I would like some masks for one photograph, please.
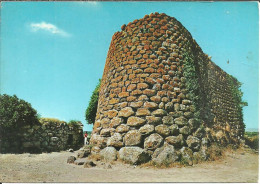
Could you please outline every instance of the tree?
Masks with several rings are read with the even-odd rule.
[[[37,116],[37,112],[36,110],[32,108],[31,104],[21,99],[17,98],[17,96],[15,95],[11,96],[4,94],[0,96],[0,125],[3,129],[7,129],[12,130],[28,125],[35,125],[39,123]]]
[[[92,93],[92,95],[88,106],[86,110],[85,117],[86,115],[86,120],[88,124],[94,124],[97,110],[99,96],[99,92],[101,81],[101,79],[99,79],[99,81],[96,87]]]

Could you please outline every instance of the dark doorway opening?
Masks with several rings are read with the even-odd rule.
[[[73,141],[73,135],[71,134],[68,135],[68,139],[67,143],[68,145],[72,145]]]

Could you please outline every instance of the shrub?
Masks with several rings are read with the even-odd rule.
[[[37,112],[36,110],[32,108],[31,104],[23,100],[18,98],[16,95],[10,96],[6,94],[2,94],[4,95],[0,95],[0,126],[4,129],[12,130],[28,125],[32,126],[33,125],[39,124],[39,122],[37,116]]]
[[[244,135],[245,140],[245,144],[249,146],[250,148],[255,149],[259,149],[259,136],[258,132],[245,132],[245,137]]]
[[[82,125],[81,121],[75,120],[70,120],[68,123],[69,126],[76,127],[80,127]]]
[[[88,107],[87,107],[85,115],[87,123],[90,124],[94,124],[97,110],[99,94],[99,92],[101,80],[99,78],[99,82],[96,87],[92,93],[92,94]]]
[[[45,118],[41,118],[40,117],[39,122],[44,125],[47,124],[52,124],[59,125],[57,124],[67,123],[64,121],[62,121],[58,119],[54,118],[49,118],[43,117]]]

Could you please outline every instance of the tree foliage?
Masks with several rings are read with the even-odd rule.
[[[101,79],[99,79],[99,81],[96,87],[92,93],[92,95],[85,114],[86,120],[88,124],[94,124],[97,110],[99,94],[100,85],[101,83]]]
[[[37,112],[36,110],[32,108],[31,104],[21,99],[20,99],[15,95],[11,96],[4,94],[0,96],[0,126],[4,129],[15,129],[28,125],[35,125],[39,123],[37,116]]]

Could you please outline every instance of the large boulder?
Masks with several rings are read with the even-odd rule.
[[[129,126],[125,124],[122,124],[120,125],[116,128],[116,132],[120,133],[124,133],[129,131],[130,127]]]
[[[84,164],[84,168],[89,168],[97,166],[96,165],[93,161],[89,160],[87,160]]]
[[[184,117],[182,116],[178,118],[173,119],[175,120],[173,121],[178,125],[182,125],[180,126],[187,125],[188,124],[188,120]]]
[[[67,160],[68,161],[66,162],[70,164],[75,162],[76,158],[77,157],[71,156],[69,156]]]
[[[90,144],[96,145],[101,148],[107,147],[106,146],[106,144],[107,138],[101,136],[97,134],[93,134],[91,137],[90,142]]]
[[[170,130],[167,125],[159,125],[155,127],[155,131],[159,134],[164,136],[168,136],[170,134]]]
[[[162,120],[163,122],[163,124],[168,125],[172,125],[174,122],[174,120],[172,116],[164,116]]]
[[[176,148],[180,148],[182,147],[184,143],[184,139],[182,134],[177,135],[179,136],[170,136],[165,138],[165,141],[170,144],[174,146]]]
[[[146,120],[143,119],[138,117],[132,116],[130,117],[129,117],[127,121],[127,125],[132,126],[141,126],[145,124]]]
[[[119,133],[114,133],[113,136],[112,135],[109,139],[108,137],[107,146],[119,147],[122,147],[123,145],[123,139],[121,134]]]
[[[150,160],[150,155],[143,149],[139,147],[124,147],[119,150],[119,159],[128,163],[133,164],[139,164],[147,162]]]
[[[181,155],[181,164],[188,165],[193,165],[193,153],[191,149],[187,147],[182,147],[184,148],[180,149]]]
[[[92,151],[88,150],[83,150],[81,151],[77,154],[78,159],[79,158],[83,158],[87,157],[90,153]]]
[[[146,116],[146,119],[148,124],[157,125],[161,124],[162,120],[162,118],[160,117],[150,116]]]
[[[103,160],[104,158],[104,160],[109,162],[114,161],[117,159],[117,150],[113,147],[108,147],[104,148],[104,149],[100,151],[100,155]]]
[[[129,130],[131,131],[127,132],[124,138],[124,142],[126,146],[135,146],[140,145],[142,140],[142,136],[140,132],[137,130]]]
[[[175,150],[173,146],[168,144],[165,144],[163,147],[159,148],[157,148],[152,156],[152,161],[158,165],[168,165],[178,160],[179,159],[179,155]]]
[[[145,139],[144,144],[144,148],[150,150],[154,150],[160,146],[161,145],[163,141],[163,137],[158,134],[159,133],[154,133],[152,134],[148,137]]]
[[[118,116],[119,117],[128,117],[134,114],[134,112],[132,108],[130,107],[127,107],[123,108],[123,109],[119,111]]]
[[[139,132],[144,135],[148,135],[154,131],[154,125],[151,125],[147,124],[143,126],[139,129]]]
[[[195,137],[190,135],[189,137],[188,135],[186,142],[189,148],[190,148],[195,151],[198,151],[200,148],[200,144],[201,142],[199,138]]]
[[[184,135],[189,135],[191,131],[189,127],[187,126],[185,126],[181,128],[180,127],[179,132]]]

